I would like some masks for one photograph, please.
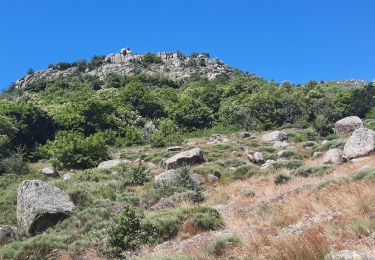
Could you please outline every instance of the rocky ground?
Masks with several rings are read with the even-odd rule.
[[[220,229],[203,231],[187,223],[182,225],[176,237],[159,244],[145,246],[131,255],[135,258],[148,259],[169,258],[203,259],[234,258],[259,259],[374,259],[375,255],[375,159],[375,132],[364,127],[361,119],[350,117],[336,123],[336,134],[325,140],[305,141],[303,137],[308,135],[308,129],[288,129],[263,133],[248,133],[214,134],[209,137],[189,138],[180,147],[160,148],[151,148],[147,146],[129,148],[122,150],[114,150],[113,157],[117,159],[101,163],[99,169],[114,169],[122,164],[135,164],[142,160],[153,177],[151,181],[157,185],[166,185],[176,178],[176,170],[183,165],[190,165],[191,178],[203,187],[205,198],[201,206],[217,209],[224,221]],[[17,214],[22,233],[32,233],[70,217],[69,213],[75,210],[63,191],[42,181],[25,181],[18,187]],[[161,199],[144,208],[146,212],[162,211],[169,208],[189,208],[193,203],[184,197],[175,194]],[[50,183],[60,187],[67,183],[83,181],[81,173],[59,173],[45,167],[42,172]],[[94,247],[87,246],[79,254],[71,255],[68,250],[59,250],[53,257],[64,259],[107,259]],[[0,226],[0,239],[5,243],[18,238],[17,228],[9,226]],[[145,193],[147,187],[138,187],[134,192],[141,195]],[[33,207],[38,209],[38,217],[30,213]],[[55,196],[54,204],[49,203],[48,196]],[[112,213],[120,212],[123,205],[119,205]]]

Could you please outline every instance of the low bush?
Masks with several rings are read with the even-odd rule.
[[[297,176],[306,177],[312,176],[321,175],[325,174],[332,170],[332,167],[328,165],[312,165],[308,166],[302,167],[296,170],[294,174]]]
[[[282,173],[280,173],[276,175],[274,181],[275,184],[278,185],[287,183],[291,178],[290,176]]]
[[[239,167],[234,171],[232,175],[233,179],[238,180],[243,180],[247,178],[251,177],[259,173],[260,172],[260,168],[258,166],[252,165],[245,165]]]
[[[282,161],[278,161],[274,163],[273,163],[271,167],[274,169],[279,169],[283,168],[290,169],[296,169],[302,165],[303,161],[301,160],[280,160]]]
[[[374,179],[375,177],[375,169],[373,168],[366,168],[358,171],[349,176],[349,179],[352,181],[358,181],[364,179]]]
[[[25,159],[22,151],[19,150],[14,153],[9,156],[10,157],[5,158],[0,161],[0,174],[5,173],[22,174],[26,174],[30,172],[29,164],[28,163]]]
[[[191,219],[192,221],[199,229],[204,230],[215,230],[221,228],[224,224],[223,220],[219,213],[216,209],[203,207],[198,207],[193,209],[193,211],[191,215]]]
[[[207,248],[207,252],[208,250],[209,254],[212,254],[216,256],[220,256],[224,254],[228,247],[232,247],[240,244],[241,243],[241,239],[239,236],[235,235],[231,235],[231,236],[222,237],[217,239],[210,243],[208,247]]]
[[[326,151],[330,149],[336,148],[343,149],[346,142],[346,140],[344,139],[334,139],[329,141],[324,144],[316,144],[314,147],[315,150],[318,151]]]

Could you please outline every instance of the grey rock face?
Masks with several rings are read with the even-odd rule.
[[[322,152],[314,152],[313,157],[313,159],[315,159],[320,157],[325,154]]]
[[[281,131],[274,131],[272,132],[271,132],[262,136],[261,141],[264,142],[271,142],[282,141],[287,140],[287,134],[285,132]]]
[[[195,148],[190,150],[179,153],[172,157],[165,160],[163,164],[164,166],[167,170],[171,169],[175,169],[182,166],[186,165],[190,165],[199,164],[204,162],[203,153],[201,149],[199,148]]]
[[[365,128],[360,128],[356,130],[355,130],[351,136],[346,143],[344,147],[343,153],[343,157],[347,159],[351,159],[363,156],[373,151],[375,147],[375,132],[372,130]]]
[[[199,174],[194,173],[190,175],[190,177],[195,183],[199,185],[204,183],[204,178]]]
[[[43,174],[48,177],[51,177],[56,178],[60,177],[60,176],[57,170],[47,167],[46,167],[42,169],[41,172]]]
[[[18,231],[16,227],[14,227],[6,225],[0,225],[0,245],[8,243],[18,239]]]
[[[261,165],[260,169],[263,171],[265,171],[269,169],[269,167],[270,167],[277,161],[273,160],[268,160],[262,165]]]
[[[127,160],[120,160],[116,159],[118,160],[111,160],[105,161],[100,163],[97,168],[100,169],[109,169],[119,166],[121,164],[126,164],[131,162]]]
[[[71,179],[74,175],[76,173],[72,172],[67,172],[69,173],[64,174],[62,178],[63,178],[63,181],[67,181]]]
[[[342,137],[348,134],[353,132],[357,129],[363,127],[364,127],[363,121],[358,117],[356,116],[350,116],[340,120],[335,123],[335,130],[336,134]]]
[[[264,163],[264,158],[263,153],[259,152],[255,152],[254,155],[255,162],[258,164],[260,164]]]
[[[19,231],[21,235],[27,235],[29,234],[34,235],[43,231],[52,226],[53,226],[67,217],[73,212],[74,205],[67,194],[65,192],[54,186],[45,182],[38,180],[30,180],[26,181],[23,181],[19,186],[17,190],[17,218],[19,226]]]
[[[331,149],[326,152],[323,157],[323,163],[326,164],[341,164],[343,161],[343,154],[341,150],[336,148],[332,149]]]
[[[325,260],[374,260],[375,258],[367,256],[364,254],[359,252],[348,250],[341,250],[343,251],[333,252],[331,253],[325,257]]]
[[[176,171],[174,170],[170,170],[155,176],[155,183],[160,186],[166,185],[170,185],[176,182],[178,178],[178,175]]]

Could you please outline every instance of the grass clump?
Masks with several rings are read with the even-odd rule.
[[[349,179],[352,181],[358,181],[364,179],[374,179],[375,177],[375,169],[373,168],[365,168],[363,169],[362,169],[349,176]]]
[[[295,171],[295,175],[297,176],[304,177],[314,176],[321,175],[325,174],[332,170],[332,167],[328,165],[311,165],[309,166],[301,167]]]
[[[343,149],[344,145],[345,145],[346,141],[345,139],[334,139],[329,141],[324,144],[316,144],[314,147],[315,150],[318,151],[326,151],[330,149],[336,148]]]
[[[209,254],[217,256],[221,256],[226,252],[228,248],[236,246],[240,244],[241,242],[241,238],[237,235],[230,235],[232,236],[227,236],[219,238],[210,243],[206,250],[210,253]]]
[[[303,161],[301,160],[280,160],[282,161],[277,161],[274,163],[273,163],[271,167],[274,169],[283,169],[281,168],[290,169],[296,169],[302,165]]]
[[[291,180],[291,176],[287,175],[283,173],[280,173],[275,176],[274,183],[277,185],[284,184]]]
[[[249,178],[259,173],[260,172],[260,168],[258,166],[252,165],[246,165],[238,167],[234,172],[233,171],[232,178],[235,180],[243,180],[247,178]]]

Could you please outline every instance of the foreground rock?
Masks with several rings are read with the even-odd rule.
[[[167,170],[171,169],[175,169],[182,166],[189,165],[199,164],[204,162],[203,153],[201,149],[199,148],[195,148],[190,150],[179,153],[172,157],[164,161],[163,165]]]
[[[52,168],[46,167],[42,169],[41,172],[44,175],[48,177],[51,177],[56,178],[60,177],[60,176],[57,170],[56,170]]]
[[[283,141],[287,140],[287,134],[285,132],[281,131],[274,131],[272,132],[271,132],[262,136],[261,141],[264,142],[270,142]]]
[[[288,147],[289,147],[289,143],[286,141],[276,141],[275,143],[274,141],[273,147],[277,149],[284,149]]]
[[[342,163],[343,161],[343,154],[341,150],[336,148],[332,149],[331,149],[326,152],[323,157],[323,163],[326,164],[335,164],[337,165]]]
[[[347,159],[350,159],[360,157],[366,155],[374,150],[375,146],[375,132],[372,130],[365,128],[360,128],[356,130],[355,130],[351,137],[349,138],[344,147],[343,153],[343,157]]]
[[[356,116],[350,116],[340,120],[335,123],[335,131],[338,136],[343,137],[350,133],[354,132],[355,130],[359,128],[364,127],[363,121],[358,117]]]
[[[69,197],[66,193],[58,188],[40,180],[30,180],[28,181],[23,181],[19,186],[17,190],[17,218],[19,226],[19,231],[21,235],[27,235],[29,234],[34,235],[41,232],[63,220],[73,212],[74,206]]]
[[[0,225],[0,245],[8,243],[13,241],[17,239],[18,237],[18,232],[16,227],[14,227],[6,225]]]
[[[366,256],[365,254],[359,252],[348,250],[341,250],[343,251],[333,252],[331,253],[326,256],[325,255],[325,260],[374,260],[375,258]]]
[[[100,163],[97,168],[100,169],[109,169],[119,166],[121,164],[126,164],[131,162],[127,160],[121,160],[115,159],[117,160],[111,160],[105,161]]]

